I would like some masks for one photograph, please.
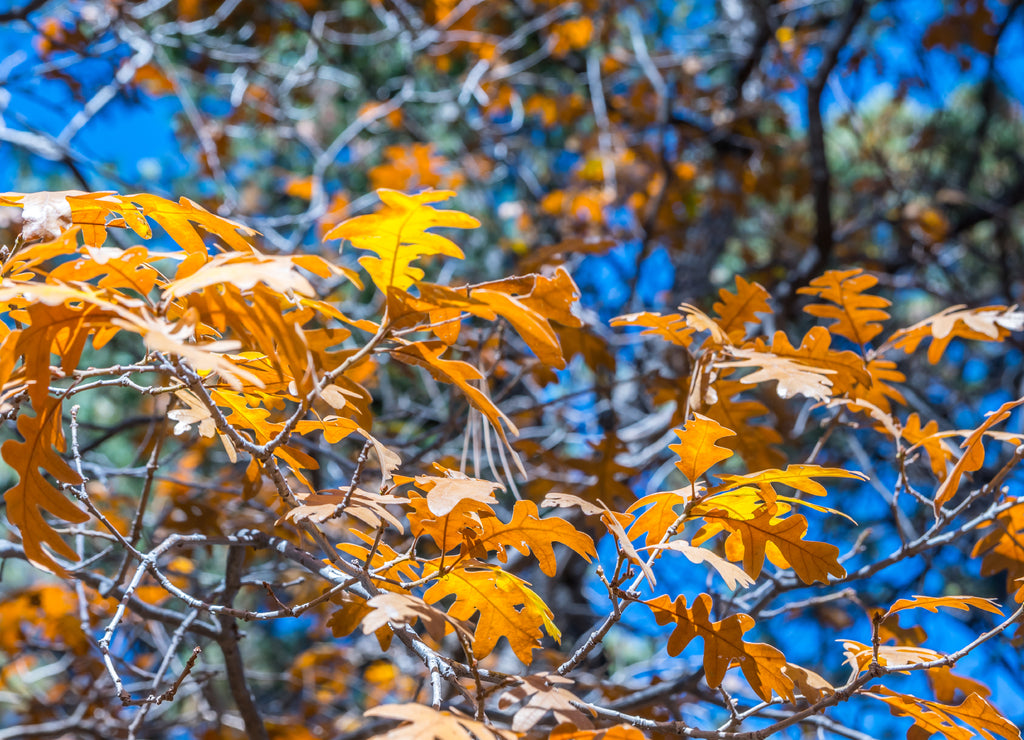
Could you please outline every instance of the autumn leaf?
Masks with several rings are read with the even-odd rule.
[[[346,239],[356,248],[373,252],[377,257],[363,256],[358,262],[367,270],[378,289],[386,294],[391,286],[406,290],[425,276],[423,270],[410,264],[421,256],[440,255],[463,258],[463,252],[450,240],[427,230],[436,227],[474,228],[480,225],[478,220],[461,212],[433,209],[428,204],[446,200],[456,194],[451,191],[428,191],[412,196],[388,189],[381,189],[376,192],[386,207],[376,214],[358,216],[340,224],[325,235],[327,239]]]
[[[1001,715],[993,705],[977,694],[970,694],[960,705],[954,706],[926,700],[896,692],[881,685],[866,695],[880,700],[888,704],[893,715],[914,718],[914,726],[908,736],[917,731],[916,737],[928,737],[939,733],[949,740],[969,740],[979,734],[986,740],[993,740],[996,735],[1007,740],[1021,740],[1020,731]]]
[[[708,549],[699,547],[695,547],[679,540],[675,540],[664,544],[651,545],[649,549],[660,550],[667,550],[681,553],[694,564],[705,563],[712,567],[723,579],[730,590],[734,590],[740,587],[744,588],[752,585],[756,582],[744,571]]]
[[[466,477],[456,471],[449,471],[449,477],[429,476],[417,476],[414,481],[419,488],[427,493],[427,505],[430,513],[437,517],[445,517],[462,501],[469,499],[489,506],[498,502],[493,493],[495,489],[504,489],[501,485],[493,482]]]
[[[880,645],[877,651],[879,665],[888,667],[899,666],[908,666],[935,661],[944,657],[941,653],[927,648],[909,645],[901,646]],[[858,673],[868,670],[874,659],[874,652],[872,647],[849,639],[842,641],[847,663]]]
[[[42,509],[67,522],[78,524],[88,521],[89,515],[70,502],[67,497],[44,477],[41,470],[45,471],[59,483],[78,485],[83,481],[76,471],[57,453],[64,449],[64,439],[60,424],[62,404],[58,398],[36,407],[36,416],[32,417],[23,414],[18,417],[17,428],[24,441],[9,439],[0,448],[0,455],[18,476],[18,482],[4,493],[8,519],[20,530],[27,558],[36,566],[64,577],[65,571],[41,546],[47,545],[64,558],[74,561],[79,559],[77,555],[42,516]]]
[[[971,432],[961,445],[963,452],[960,458],[943,481],[936,493],[933,506],[937,515],[943,505],[955,495],[964,474],[977,471],[983,466],[985,455],[983,440],[986,434],[992,427],[1008,418],[1012,410],[1024,404],[1024,397],[1016,400],[1007,402],[994,411],[988,413],[984,422]]]
[[[769,543],[773,546],[774,556],[768,550],[769,558],[780,567],[791,567],[801,581],[808,584],[816,582],[828,583],[829,576],[842,577],[847,572],[838,562],[839,549],[828,543],[805,541],[803,538],[807,531],[807,519],[797,514],[778,520],[768,507],[761,507],[753,518],[735,519],[727,511],[715,509],[713,500],[707,504],[708,511],[696,511],[712,529],[708,532],[724,529],[730,533],[726,546],[727,556],[733,560],[742,559],[744,571],[754,578],[760,576]],[[693,543],[698,545],[709,537],[705,533],[694,536]]]
[[[515,655],[527,666],[532,662],[532,651],[539,647],[542,636],[541,627],[558,642],[562,635],[553,622],[553,613],[539,596],[530,589],[527,582],[496,567],[478,563],[466,563],[439,576],[424,594],[422,599],[431,605],[449,596],[457,597],[448,610],[449,617],[468,622],[478,611],[480,616],[475,629],[473,647],[475,655],[480,658],[490,655],[500,638],[506,638]]]
[[[747,331],[746,324],[761,322],[756,314],[773,312],[768,302],[769,294],[762,286],[755,282],[749,282],[739,275],[735,275],[736,293],[723,288],[719,290],[720,301],[713,304],[712,308],[718,315],[718,324],[734,344],[740,344],[745,338]]]
[[[611,326],[617,327],[622,326],[645,327],[643,334],[653,334],[681,347],[690,347],[695,330],[687,324],[686,318],[679,314],[664,315],[650,312],[643,312],[624,315],[612,319]]]
[[[884,618],[906,609],[923,608],[936,614],[939,607],[944,607],[966,611],[973,607],[988,612],[1003,616],[1003,612],[993,600],[972,596],[950,596],[936,597],[914,596],[909,599],[901,599],[892,604],[882,617]]]
[[[593,727],[591,719],[572,703],[579,701],[574,693],[567,689],[576,682],[555,673],[543,673],[521,677],[520,684],[505,692],[499,700],[499,708],[506,709],[520,703],[524,704],[514,712],[511,728],[516,732],[530,732],[544,716],[550,712],[559,724],[569,722],[578,728],[588,728]]]
[[[541,518],[536,503],[521,499],[515,504],[510,521],[504,524],[495,517],[486,517],[482,519],[483,533],[480,538],[483,545],[489,549],[497,549],[499,560],[507,562],[506,548],[514,548],[523,555],[532,554],[544,574],[550,577],[556,576],[557,563],[552,544],[558,543],[571,549],[589,562],[597,554],[593,541],[590,536],[580,531],[566,520],[551,516]]]
[[[709,490],[707,494],[712,495],[744,486],[756,486],[760,490],[762,500],[769,504],[775,504],[777,493],[775,487],[780,484],[814,496],[827,496],[827,490],[814,479],[823,477],[852,479],[861,481],[868,480],[863,473],[837,468],[828,468],[816,465],[793,464],[788,466],[785,470],[771,469],[743,475],[723,474],[719,476],[723,483]]]
[[[719,462],[727,459],[732,455],[732,451],[716,444],[721,438],[736,436],[734,432],[722,426],[715,421],[699,414],[695,414],[693,419],[686,424],[682,430],[675,430],[680,442],[668,447],[680,457],[676,465],[694,487],[698,479],[705,474],[707,470]]]
[[[736,661],[754,690],[764,701],[770,701],[773,692],[791,701],[793,697],[793,681],[784,674],[786,662],[782,653],[768,645],[744,642],[742,638],[755,624],[753,619],[745,614],[734,614],[714,623],[710,618],[712,601],[708,594],[699,594],[692,607],[687,607],[685,596],[679,595],[674,601],[666,595],[644,602],[650,608],[658,625],[674,623],[675,627],[669,637],[667,648],[669,656],[677,656],[697,636],[704,641],[704,655],[703,662],[708,685],[714,689],[720,685],[728,668]]]
[[[1002,341],[1013,331],[1024,330],[1024,312],[1003,306],[991,306],[974,309],[969,309],[962,306],[953,306],[909,327],[895,332],[887,341],[883,348],[890,346],[910,354],[914,353],[923,341],[930,340],[927,356],[930,363],[935,364],[939,362],[950,342],[957,338],[984,341]]]
[[[362,619],[361,627],[364,634],[371,634],[391,623],[414,623],[418,620],[423,624],[428,634],[439,643],[444,637],[449,627],[459,632],[468,639],[472,637],[465,626],[442,611],[428,605],[420,599],[412,595],[399,593],[382,593],[371,598],[365,603],[370,610]]]
[[[650,494],[636,501],[625,512],[636,516],[628,531],[630,540],[636,540],[643,535],[645,545],[653,545],[662,541],[670,528],[683,515],[677,508],[693,501],[693,490],[688,488]],[[634,513],[643,510],[639,515]]]
[[[518,736],[514,732],[492,728],[481,722],[475,721],[456,711],[440,711],[421,704],[409,703],[405,704],[386,704],[368,709],[362,713],[366,716],[402,720],[404,724],[386,733],[374,736],[390,740],[479,740],[514,740]]]
[[[882,323],[890,318],[884,309],[892,304],[887,299],[863,292],[874,287],[878,282],[878,278],[863,272],[860,268],[846,271],[832,270],[811,281],[809,285],[798,289],[797,293],[815,296],[828,302],[808,304],[803,310],[810,315],[836,321],[827,328],[832,334],[844,337],[864,348],[883,331]]]

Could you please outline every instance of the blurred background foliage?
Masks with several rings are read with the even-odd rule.
[[[433,280],[456,283],[565,266],[581,288],[585,326],[559,335],[573,363],[557,376],[532,365],[527,350],[499,351],[497,337],[480,334],[471,341],[490,349],[492,392],[524,432],[517,444],[532,475],[518,486],[535,499],[556,488],[618,503],[677,482],[669,450],[689,370],[681,352],[608,327],[614,315],[692,303],[707,309],[737,273],[766,286],[777,310],[766,322],[797,340],[811,323],[798,290],[827,269],[863,268],[877,277],[899,327],[951,305],[1017,304],[1024,300],[1024,120],[1024,18],[1020,0],[577,0],[294,0],[146,0],[13,0],[0,6],[0,173],[7,191],[78,189],[182,195],[258,229],[268,252],[337,251],[320,237],[335,224],[376,204],[373,189],[454,188],[459,208],[480,217],[484,227],[460,239],[470,259],[433,268]],[[945,428],[971,428],[1000,403],[1021,394],[1021,342],[1015,337],[1000,345],[954,344],[941,363],[903,362],[901,418],[913,411]],[[481,426],[465,430],[463,413],[395,368],[383,369],[374,430],[415,466],[480,445]],[[893,450],[873,448],[873,437],[854,431],[833,437],[818,462],[864,469],[881,485],[836,489],[844,510],[872,531],[863,559],[891,551],[901,541],[892,519]],[[984,578],[956,547],[931,560],[876,577],[861,597],[882,604],[894,593],[961,593],[1006,597],[1002,576]],[[833,413],[759,396],[779,450],[799,461],[821,436]],[[215,462],[185,459],[164,492],[184,512],[180,527],[216,528],[226,521],[214,489],[182,485],[219,469]],[[984,674],[1009,717],[1024,718],[1020,655],[978,651],[966,675]],[[785,629],[805,631],[808,662],[864,614],[851,602],[796,616]],[[626,623],[602,659],[657,670],[663,656],[654,623]],[[558,592],[544,595],[565,620],[568,643],[595,619],[583,599],[592,577],[575,561]],[[369,652],[361,686],[334,686],[330,695],[401,693],[401,674]],[[303,652],[290,670],[325,676],[337,654],[292,632],[275,636]],[[351,473],[350,456],[322,451],[320,485],[334,485]],[[978,634],[977,626],[943,613],[923,622],[934,634]],[[311,721],[330,714],[323,688],[302,697]],[[0,242],[10,244],[18,228],[16,212],[0,213]],[[705,587],[681,578],[661,583],[668,593]],[[112,410],[95,407],[82,414],[102,428]],[[107,443],[112,464],[129,464],[115,441]],[[267,649],[267,670],[280,670],[281,653]],[[325,635],[324,626],[309,620],[309,636]]]

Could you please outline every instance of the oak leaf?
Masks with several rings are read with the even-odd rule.
[[[806,306],[803,311],[813,316],[836,320],[828,329],[832,334],[845,337],[863,348],[884,330],[881,323],[891,318],[885,309],[892,304],[887,299],[863,292],[874,287],[878,282],[878,278],[863,272],[860,268],[846,271],[831,270],[811,281],[809,285],[798,289],[799,294],[812,295],[829,302],[813,303]]]
[[[517,734],[510,731],[495,729],[455,711],[440,711],[424,705],[413,703],[405,704],[386,704],[370,708],[363,713],[367,717],[381,717],[400,720],[407,723],[385,733],[374,736],[391,740],[515,740]]]
[[[707,470],[719,462],[728,459],[733,454],[731,450],[717,445],[718,441],[726,437],[735,436],[735,432],[724,427],[714,420],[696,413],[693,419],[687,422],[682,430],[674,430],[680,442],[668,447],[681,458],[675,465],[686,477],[693,487],[698,479],[705,474]]]
[[[771,313],[772,310],[768,302],[770,295],[762,286],[755,282],[749,282],[739,275],[735,275],[736,293],[731,292],[725,288],[719,290],[720,301],[713,304],[712,308],[718,315],[718,324],[734,344],[740,344],[746,336],[748,323],[760,323],[758,313]]]
[[[46,544],[61,556],[73,561],[78,560],[75,550],[68,546],[41,514],[44,510],[67,522],[79,524],[88,520],[90,516],[70,502],[67,497],[44,477],[40,470],[45,471],[61,484],[78,485],[83,481],[79,475],[57,452],[64,449],[64,437],[60,426],[62,405],[60,399],[53,399],[35,408],[36,416],[32,417],[22,414],[17,421],[17,428],[24,441],[9,439],[0,448],[0,455],[18,476],[18,482],[4,493],[8,519],[21,533],[26,557],[36,566],[62,576],[66,571],[41,547]]]
[[[847,572],[838,562],[839,549],[828,543],[803,540],[807,530],[807,519],[797,514],[779,520],[768,507],[762,507],[752,518],[736,519],[724,510],[716,509],[713,501],[708,504],[710,511],[698,512],[709,526],[693,538],[694,545],[705,541],[711,532],[725,530],[730,532],[726,545],[727,557],[733,560],[742,559],[744,571],[754,578],[759,577],[767,553],[772,562],[781,567],[790,567],[801,581],[808,584],[816,582],[828,583],[829,576],[842,577]]]
[[[680,595],[673,601],[667,594],[645,602],[660,625],[674,623],[675,627],[669,637],[667,649],[670,656],[676,656],[695,638],[700,637],[704,642],[704,668],[708,685],[714,689],[720,685],[727,670],[734,662],[738,664],[757,695],[765,701],[770,701],[773,691],[786,699],[793,700],[793,681],[783,672],[787,664],[782,653],[770,646],[759,643],[745,643],[742,638],[755,624],[754,620],[747,614],[733,614],[715,623],[710,619],[712,600],[708,594],[701,594],[695,599],[692,607],[687,607],[685,596]]]
[[[568,722],[579,728],[591,728],[593,724],[588,716],[573,704],[579,700],[575,694],[568,690],[574,681],[554,673],[542,673],[521,677],[520,684],[505,692],[499,700],[499,709],[506,709],[518,703],[525,702],[514,714],[511,727],[514,732],[529,732],[550,711],[556,720],[560,724]]]
[[[552,516],[540,518],[536,503],[526,500],[516,501],[509,523],[502,523],[495,517],[482,518],[483,533],[480,539],[483,545],[490,550],[497,550],[499,561],[507,562],[506,548],[514,548],[523,555],[532,554],[544,574],[550,577],[556,576],[557,562],[553,548],[556,542],[569,548],[589,562],[597,554],[592,538],[579,530],[566,520]]]
[[[428,191],[415,195],[407,195],[393,190],[381,189],[376,192],[386,207],[377,213],[354,217],[340,224],[325,235],[327,239],[346,239],[356,248],[373,252],[377,257],[365,256],[358,260],[381,292],[386,293],[391,286],[406,290],[424,277],[423,270],[411,264],[421,256],[440,255],[463,258],[463,252],[453,241],[427,230],[436,227],[474,228],[480,225],[478,220],[461,212],[435,209],[427,205],[446,200],[456,194],[451,191]]]
[[[542,636],[541,627],[558,642],[562,635],[553,622],[553,613],[540,597],[530,589],[527,582],[496,567],[480,563],[467,562],[437,577],[422,598],[430,605],[450,596],[457,597],[448,610],[449,617],[468,622],[478,611],[480,616],[475,629],[473,647],[475,657],[482,658],[490,654],[501,637],[506,638],[515,655],[527,666],[532,662],[532,650],[539,648]]]

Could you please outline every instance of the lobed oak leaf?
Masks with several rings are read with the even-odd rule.
[[[317,523],[321,523],[345,514],[364,522],[371,530],[375,530],[387,523],[400,533],[404,533],[403,521],[386,509],[387,505],[404,505],[408,503],[407,499],[386,494],[368,492],[358,488],[349,493],[346,488],[326,489],[315,494],[296,495],[303,504],[288,511],[282,519],[297,522],[307,519]]]
[[[177,203],[151,194],[140,193],[122,196],[122,200],[137,204],[141,209],[143,215],[156,221],[185,252],[191,255],[205,255],[207,250],[205,243],[195,227],[200,226],[206,231],[219,237],[233,249],[247,253],[251,248],[245,237],[257,236],[258,232],[242,224],[211,213],[198,204],[182,196]]]
[[[996,735],[1007,740],[1021,740],[1020,730],[1011,723],[987,700],[975,693],[969,694],[960,705],[945,704],[898,693],[880,685],[865,695],[881,700],[888,704],[892,715],[914,718],[914,724],[908,733],[908,738],[915,740],[940,733],[949,740],[969,740],[979,734],[986,740],[994,740]]]
[[[832,334],[845,337],[863,348],[884,330],[881,323],[891,318],[885,309],[892,304],[887,299],[863,292],[872,288],[878,283],[878,279],[858,268],[846,271],[832,270],[813,280],[807,286],[797,289],[799,294],[812,295],[829,302],[805,305],[804,311],[812,316],[836,320],[828,329]]]
[[[793,681],[805,700],[811,703],[816,703],[824,697],[835,693],[835,688],[825,679],[815,672],[788,662],[782,672]]]
[[[953,702],[959,691],[965,698],[974,692],[985,699],[992,693],[990,689],[980,682],[965,676],[954,674],[949,666],[941,666],[926,670],[926,676],[935,694],[936,701],[948,704]]]
[[[914,596],[909,599],[901,599],[892,604],[882,617],[884,618],[906,609],[923,608],[931,612],[936,613],[939,607],[943,607],[967,611],[972,607],[988,612],[1003,616],[1003,612],[993,600],[974,596],[951,596],[938,597]]]
[[[976,542],[971,553],[972,558],[982,556],[981,575],[987,577],[1005,570],[1007,592],[1016,593],[1016,599],[1019,603],[1024,593],[1017,581],[1024,576],[1024,500],[1017,498],[1015,503],[1008,509],[998,514],[995,519],[982,525],[993,527]]]
[[[377,257],[362,257],[359,261],[380,291],[386,294],[392,285],[404,291],[423,278],[423,270],[410,264],[421,256],[440,255],[463,258],[463,251],[451,240],[426,230],[436,227],[474,228],[480,225],[476,219],[458,211],[437,210],[427,205],[445,200],[455,195],[452,191],[428,191],[415,195],[407,195],[394,190],[380,189],[376,192],[386,207],[378,213],[354,217],[340,224],[325,235],[327,239],[346,239],[356,248],[373,252]]]
[[[363,618],[361,627],[364,634],[369,634],[387,626],[389,622],[411,624],[419,620],[423,625],[427,632],[435,641],[440,642],[444,637],[449,627],[459,632],[467,639],[471,639],[471,634],[467,627],[440,610],[428,605],[421,599],[410,594],[394,593],[382,593],[371,598],[366,602],[371,611]]]
[[[760,323],[757,313],[773,313],[768,301],[770,294],[759,283],[746,281],[741,275],[735,275],[736,293],[731,292],[725,288],[719,290],[720,301],[713,304],[712,308],[718,315],[717,323],[728,336],[732,343],[739,344],[745,339],[748,323]]]
[[[791,568],[800,580],[808,584],[816,582],[828,583],[829,576],[842,577],[847,573],[838,561],[839,549],[829,543],[806,541],[802,538],[807,533],[807,520],[801,515],[793,515],[784,519],[777,519],[769,507],[761,507],[752,518],[736,519],[725,510],[712,508],[700,514],[707,523],[730,532],[726,547],[727,556],[731,559],[742,559],[744,571],[755,578],[760,575],[766,554],[772,555],[769,546],[773,546],[777,556],[770,559],[778,566]],[[707,538],[694,536],[695,543]],[[740,554],[739,558],[729,556],[730,552]],[[707,507],[716,506],[712,501]]]
[[[714,623],[711,619],[712,598],[707,594],[699,594],[691,607],[687,607],[685,596],[681,595],[674,600],[665,595],[643,602],[650,608],[658,625],[674,623],[675,627],[669,637],[667,649],[670,656],[678,655],[697,636],[704,641],[704,655],[703,662],[708,685],[714,689],[720,685],[728,668],[736,661],[758,697],[770,702],[773,691],[788,700],[793,701],[793,682],[784,672],[787,663],[782,653],[770,646],[759,643],[745,643],[742,638],[755,624],[754,620],[747,614],[734,614]]]
[[[573,704],[580,699],[566,688],[573,685],[574,681],[554,673],[542,673],[520,677],[520,684],[503,693],[499,700],[499,708],[505,710],[514,705],[525,702],[514,714],[511,727],[514,732],[530,732],[545,715],[551,712],[558,723],[570,723],[578,728],[592,728],[593,724],[588,716]]]
[[[692,486],[696,486],[697,480],[716,464],[731,457],[733,451],[715,444],[725,437],[735,436],[735,432],[724,427],[714,420],[699,414],[694,414],[694,419],[688,421],[682,430],[674,430],[680,442],[668,447],[681,458],[675,465],[685,475]]]
[[[879,645],[878,650],[878,665],[889,667],[900,666],[908,666],[935,661],[944,657],[941,653],[927,648],[916,646],[901,646]],[[874,654],[872,646],[850,640],[842,641],[846,662],[855,672],[860,673],[868,669],[872,663]]]
[[[610,325],[614,327],[623,326],[635,326],[647,328],[642,334],[654,334],[680,347],[690,347],[695,330],[687,324],[686,320],[681,314],[672,314],[666,315],[650,312],[643,312],[619,316],[611,320]]]
[[[985,341],[1002,341],[1012,332],[1024,329],[1024,311],[1017,311],[1016,307],[990,306],[970,310],[962,306],[953,306],[907,328],[896,332],[890,337],[883,349],[890,346],[910,354],[914,353],[923,341],[930,340],[927,356],[931,364],[937,364],[951,341],[956,338]]]
[[[597,553],[592,538],[579,530],[566,520],[556,517],[540,518],[536,503],[526,500],[519,500],[514,506],[511,518],[508,523],[502,523],[495,517],[482,518],[483,532],[480,538],[482,544],[490,550],[497,550],[501,562],[507,561],[506,548],[514,548],[523,555],[532,554],[537,561],[542,572],[549,577],[555,577],[557,569],[557,560],[552,546],[556,542],[569,548],[589,562]]]
[[[182,389],[175,391],[175,396],[185,404],[187,408],[183,409],[173,409],[167,412],[168,418],[176,422],[173,432],[174,435],[181,435],[188,431],[192,425],[198,423],[198,431],[201,437],[212,438],[216,431],[216,424],[213,418],[212,413],[198,397],[190,391]]]
[[[754,584],[755,580],[739,567],[726,560],[712,551],[705,548],[695,547],[679,540],[675,540],[662,544],[651,545],[648,549],[661,550],[668,550],[681,553],[694,564],[706,563],[714,569],[723,579],[730,590],[749,587]]]
[[[858,384],[868,386],[871,382],[871,378],[867,371],[863,358],[851,351],[839,351],[831,349],[831,334],[823,327],[817,326],[811,328],[804,336],[799,347],[794,347],[783,332],[777,331],[769,348],[761,338],[755,339],[754,346],[757,352],[768,352],[777,357],[791,361],[820,375],[825,376],[831,387],[830,395],[849,395]]]
[[[24,441],[9,439],[0,448],[0,455],[18,476],[18,481],[4,493],[8,520],[20,531],[26,557],[33,565],[61,576],[66,572],[43,548],[44,544],[63,557],[73,561],[79,560],[77,555],[42,516],[44,510],[65,521],[77,524],[88,521],[89,515],[70,502],[67,497],[43,476],[42,469],[60,483],[78,485],[83,481],[78,473],[68,465],[58,453],[64,449],[64,439],[60,424],[62,404],[60,399],[51,399],[35,408],[36,416],[32,417],[22,414],[17,421],[17,429]]]
[[[480,548],[479,539],[483,532],[483,518],[495,516],[490,505],[467,497],[456,504],[448,514],[438,517],[431,512],[426,498],[411,495],[408,501],[411,511],[408,516],[412,533],[417,537],[430,536],[443,555],[465,544],[467,536],[471,538],[476,548]]]
[[[552,492],[547,494],[541,502],[541,506],[549,506],[559,508],[578,508],[583,514],[591,516],[596,515],[601,515],[607,508],[588,501],[572,494],[557,492]]]
[[[768,353],[744,349],[736,349],[731,352],[731,356],[740,358],[727,361],[721,361],[714,364],[718,368],[738,368],[749,367],[758,369],[742,377],[740,382],[749,385],[775,381],[779,397],[785,399],[800,395],[820,401],[828,400],[832,394],[833,381],[828,376],[836,371],[825,368],[811,368],[787,358]]]
[[[983,440],[992,427],[1008,418],[1012,410],[1024,404],[1024,397],[1007,402],[994,411],[988,413],[984,422],[971,432],[960,446],[965,451],[941,484],[934,499],[934,507],[937,515],[943,505],[955,495],[961,479],[964,474],[977,471],[983,466],[985,456]]]
[[[852,479],[866,481],[868,476],[856,471],[850,471],[840,468],[828,468],[816,465],[798,464],[791,464],[784,470],[770,469],[743,475],[723,474],[718,477],[724,482],[708,491],[712,495],[743,486],[756,486],[760,490],[762,500],[769,504],[774,504],[776,500],[776,486],[781,484],[809,495],[818,496],[827,496],[827,490],[814,479],[823,477]]]
[[[310,282],[294,268],[294,259],[290,257],[263,255],[250,248],[247,252],[229,252],[216,255],[189,275],[172,280],[164,287],[162,300],[164,304],[189,294],[199,292],[212,286],[229,285],[242,292],[250,291],[258,284],[263,284],[273,291],[282,294],[292,293],[308,297],[315,296],[316,292]]]
[[[450,596],[457,597],[448,610],[449,616],[466,622],[478,612],[480,616],[475,629],[473,647],[475,657],[482,658],[490,654],[501,637],[506,638],[515,655],[527,666],[532,662],[532,651],[538,648],[543,635],[541,627],[558,642],[562,635],[553,622],[553,613],[540,597],[530,589],[527,582],[498,568],[481,563],[464,563],[438,576],[422,598],[430,605]]]
[[[494,489],[505,489],[501,484],[468,477],[456,471],[448,471],[447,477],[431,476],[416,476],[415,481],[417,487],[426,492],[427,508],[436,517],[445,517],[460,503],[465,500],[472,500],[489,506],[498,502],[494,495]]]
[[[643,535],[645,545],[651,546],[661,542],[665,538],[673,524],[677,523],[682,514],[676,507],[684,506],[693,500],[693,489],[685,488],[672,491],[653,493],[638,499],[625,512],[631,514],[644,508],[632,523],[628,532],[630,540],[636,540]]]
[[[570,723],[563,723],[552,730],[549,736],[549,740],[646,740],[647,736],[637,728],[624,724],[615,725],[608,728],[594,730],[580,729]]]
[[[514,732],[492,728],[481,722],[475,721],[456,711],[440,711],[421,704],[409,703],[405,704],[386,704],[368,709],[362,714],[369,717],[380,717],[401,720],[404,724],[386,733],[373,735],[388,740],[514,740],[518,736]]]

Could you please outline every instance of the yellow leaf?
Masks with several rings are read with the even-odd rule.
[[[447,613],[455,619],[466,621],[479,611],[480,616],[475,631],[473,647],[476,657],[481,658],[490,654],[501,637],[506,638],[516,656],[527,666],[532,662],[532,651],[539,647],[542,636],[541,627],[558,642],[562,635],[553,622],[553,614],[540,597],[530,589],[527,582],[498,568],[477,562],[470,567],[461,566],[440,576],[424,594],[423,598],[429,605],[453,594],[456,598]]]
[[[700,514],[710,525],[717,525],[731,533],[729,539],[735,548],[741,546],[744,571],[756,579],[761,572],[767,548],[771,545],[775,547],[784,561],[775,563],[783,567],[791,567],[800,580],[808,584],[816,582],[828,583],[829,576],[842,577],[847,572],[838,562],[839,548],[827,543],[802,540],[807,531],[807,521],[802,515],[794,515],[777,521],[767,507],[762,507],[752,519],[736,519],[723,510],[712,509]],[[712,501],[708,506],[715,506]]]
[[[664,538],[672,524],[676,522],[681,514],[676,508],[685,505],[693,498],[691,488],[650,494],[636,501],[626,511],[631,514],[647,507],[633,522],[628,532],[632,541],[644,535],[644,544],[649,546],[659,543]]]
[[[412,196],[381,188],[378,193],[386,208],[375,214],[359,216],[343,222],[326,234],[325,239],[346,239],[356,248],[373,252],[377,257],[363,257],[358,260],[384,294],[392,286],[405,290],[423,278],[423,269],[412,266],[412,262],[422,256],[439,255],[463,258],[462,250],[450,240],[426,230],[435,227],[476,228],[480,224],[476,219],[458,211],[437,210],[426,205],[446,200],[456,194],[451,191],[428,191]]]

